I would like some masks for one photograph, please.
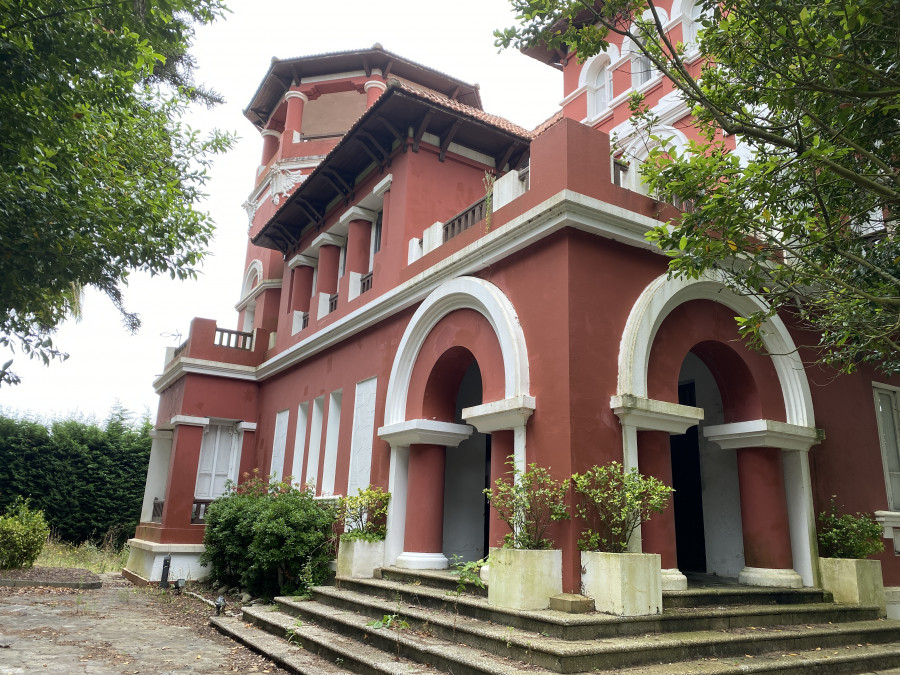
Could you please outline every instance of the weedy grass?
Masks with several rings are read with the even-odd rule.
[[[127,545],[117,549],[113,544],[114,538],[107,536],[98,544],[91,542],[83,542],[78,545],[62,541],[51,535],[44,544],[43,550],[35,562],[36,566],[72,568],[82,568],[96,573],[115,572],[121,570],[127,562],[129,550]]]

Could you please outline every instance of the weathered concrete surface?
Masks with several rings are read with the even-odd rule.
[[[199,636],[191,628],[164,624],[166,614],[160,611],[156,602],[116,574],[103,575],[103,587],[95,590],[48,590],[0,596],[0,675],[17,675],[21,673],[87,673],[94,675],[133,673],[218,673],[230,670],[229,647],[215,640]]]

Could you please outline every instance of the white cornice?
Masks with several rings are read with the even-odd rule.
[[[818,444],[824,437],[824,432],[813,427],[807,427],[770,420],[759,419],[706,427],[703,431],[704,437],[718,445],[723,449],[735,449],[753,447],[766,447],[790,450],[808,451],[812,445]]]
[[[318,258],[313,256],[301,254],[297,254],[289,260],[288,267],[291,269],[301,266],[316,267],[318,263]]]
[[[565,228],[570,227],[662,255],[660,249],[646,240],[645,234],[659,224],[657,220],[570,190],[563,190],[505,224],[494,229],[462,249],[439,261],[419,274],[338,320],[326,330],[317,332],[255,368],[203,361],[201,367],[192,360],[181,358],[181,362],[190,362],[190,370],[176,364],[154,383],[158,393],[185,372],[193,372],[261,381],[285,370],[343,341],[420,302],[439,286],[448,280],[460,276],[473,274]]]
[[[521,395],[463,409],[462,417],[467,423],[471,424],[482,433],[491,433],[498,430],[509,430],[524,426],[536,407],[534,396]]]
[[[237,311],[241,311],[252,301],[265,291],[271,289],[280,289],[282,285],[282,279],[267,279],[262,281],[255,286],[243,297],[236,303],[235,308]]]
[[[587,91],[587,85],[581,85],[568,95],[563,98],[558,104],[561,108],[562,107],[569,103]]]
[[[176,381],[188,373],[222,377],[232,379],[254,381],[258,379],[255,372],[256,368],[252,366],[239,365],[185,357],[178,357],[172,366],[156,379],[153,384],[156,394],[160,393]]]
[[[167,427],[174,427],[178,425],[193,426],[200,426],[204,427],[209,426],[211,420],[207,417],[203,417],[184,415],[177,415],[172,417]]]

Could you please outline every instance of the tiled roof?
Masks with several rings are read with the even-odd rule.
[[[388,78],[388,87],[398,89],[453,110],[470,116],[482,122],[529,140],[533,139],[535,134],[502,117],[490,114],[484,111],[461,103],[453,99],[431,91],[424,90],[393,78]]]
[[[545,121],[541,123],[532,131],[533,137],[537,137],[558,122],[563,119],[563,111],[560,109]]]

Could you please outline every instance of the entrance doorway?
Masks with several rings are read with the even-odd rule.
[[[490,479],[490,435],[481,433],[473,429],[471,436],[455,448],[448,448],[445,463],[443,544],[443,554],[452,562],[467,562],[483,558],[487,554],[489,512],[483,490],[488,486]],[[460,412],[465,408],[480,405],[482,401],[482,386],[481,373],[477,363],[474,359],[466,370],[461,381],[456,399],[454,422],[465,425]]]
[[[679,403],[702,408],[704,412],[704,420],[681,435],[672,435],[670,442],[674,493],[673,498],[678,567],[681,572],[703,572],[726,577],[737,577],[744,565],[743,544],[736,451],[723,449],[703,438],[703,427],[725,423],[721,394],[713,374],[702,360],[693,353],[688,353],[682,365],[679,377]]]

